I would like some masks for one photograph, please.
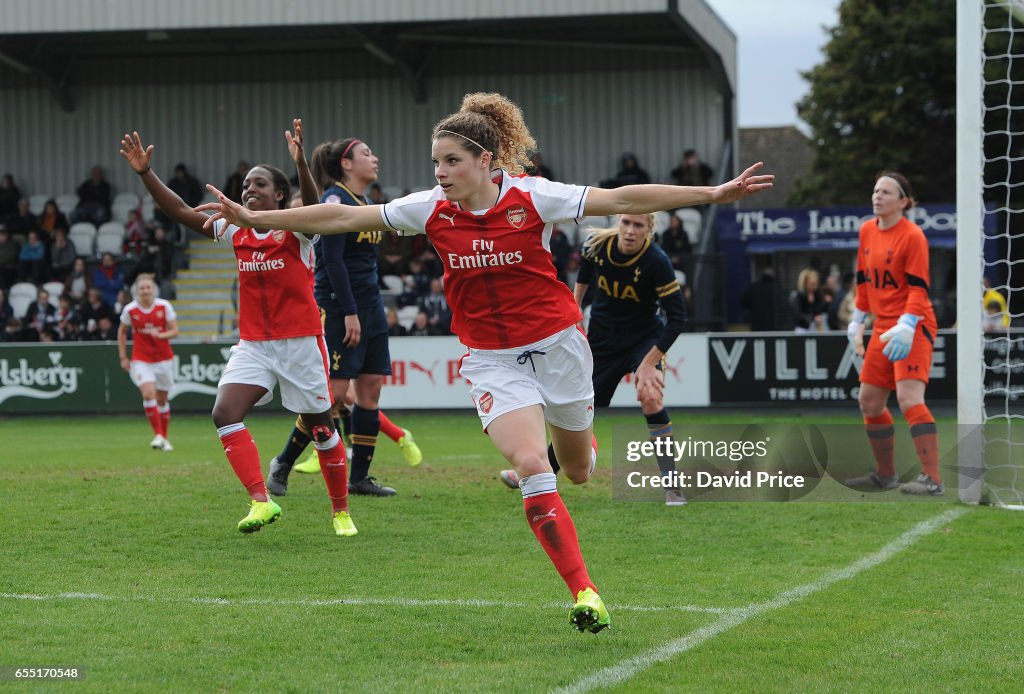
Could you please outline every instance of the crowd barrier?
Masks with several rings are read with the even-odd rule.
[[[823,403],[846,403],[855,408],[860,362],[849,349],[845,333],[714,333],[681,335],[669,353],[665,366],[665,404],[671,408],[759,405],[779,405],[800,413]],[[16,414],[136,412],[139,408],[140,394],[119,364],[114,343],[0,344],[0,415]],[[458,375],[458,362],[466,350],[455,337],[405,338],[390,340],[393,374],[385,379],[380,405],[393,409],[472,409],[465,381]],[[209,411],[213,404],[218,380],[230,354],[231,343],[175,342],[175,386],[171,396],[175,411]],[[985,352],[987,387],[997,396],[1015,402],[1024,395],[1024,340],[989,341]],[[956,338],[952,331],[938,331],[928,389],[928,402],[954,402],[956,397]],[[626,377],[612,401],[614,407],[636,407],[635,394]],[[279,396],[264,409],[281,409]]]

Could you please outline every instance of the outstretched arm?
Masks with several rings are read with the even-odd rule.
[[[189,206],[175,193],[167,187],[150,167],[154,147],[151,143],[148,147],[144,147],[140,136],[136,130],[132,135],[125,134],[122,139],[120,153],[135,172],[139,175],[154,201],[171,219],[211,238],[213,237],[212,228],[208,229],[204,227],[207,217]]]
[[[239,227],[261,229],[284,229],[298,233],[326,235],[359,231],[371,231],[385,228],[380,205],[358,206],[327,204],[316,204],[293,209],[251,211],[232,201],[214,186],[208,184],[206,188],[218,198],[218,202],[207,203],[196,208],[198,212],[209,211],[215,213],[204,222],[208,233],[212,233],[215,221],[222,219]]]
[[[717,187],[705,186],[682,186],[651,184],[625,186],[614,189],[592,188],[588,193],[584,212],[585,216],[605,216],[615,214],[641,214],[696,205],[731,203],[761,191],[773,188],[774,174],[754,174],[764,166],[761,161],[747,169],[736,178]]]

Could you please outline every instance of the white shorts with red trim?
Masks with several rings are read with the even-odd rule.
[[[486,350],[470,349],[460,362],[460,374],[470,382],[470,394],[485,430],[498,417],[508,412],[538,404],[543,406],[546,422],[570,431],[586,430],[593,421],[594,390],[592,381],[593,357],[585,336],[575,325],[533,344],[507,350]]]
[[[219,382],[219,386],[232,383],[262,386],[269,392],[255,404],[264,405],[272,400],[274,387],[279,384],[283,406],[295,414],[323,412],[331,408],[332,402],[328,381],[326,348],[322,336],[306,336],[286,339],[259,341],[241,341],[231,348],[231,354]]]
[[[173,387],[174,383],[173,359],[157,362],[131,361],[129,373],[136,386],[140,387],[146,383],[154,383],[157,390],[169,392]]]

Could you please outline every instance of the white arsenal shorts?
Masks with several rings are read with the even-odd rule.
[[[460,375],[470,382],[470,394],[485,430],[494,419],[507,412],[538,404],[544,407],[545,420],[552,425],[571,431],[587,430],[593,420],[594,391],[592,382],[593,358],[586,336],[574,325],[542,340],[519,348],[500,350],[486,350],[470,349],[460,362]]]
[[[136,386],[140,387],[145,383],[154,383],[157,391],[170,391],[174,384],[173,359],[157,362],[131,361],[129,373]]]
[[[269,392],[255,404],[264,405],[272,400],[274,386],[280,384],[282,402],[286,409],[297,414],[323,412],[331,407],[332,402],[328,384],[326,347],[321,336],[306,336],[286,339],[259,341],[241,341],[231,348],[231,353],[218,385],[233,383],[262,386]]]

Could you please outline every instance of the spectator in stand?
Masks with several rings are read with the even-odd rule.
[[[820,276],[817,270],[810,268],[806,268],[798,274],[797,286],[790,296],[790,305],[795,325],[795,331],[799,333],[812,331],[817,332],[825,331],[826,321],[829,305],[820,287]]]
[[[38,220],[35,215],[31,213],[29,201],[27,198],[23,197],[18,200],[16,212],[12,216],[8,217],[5,226],[9,233],[14,237],[21,237],[22,241],[27,235],[28,231],[38,228]]]
[[[407,335],[407,331],[399,322],[396,312],[391,308],[387,308],[386,317],[388,328],[388,337],[403,336]]]
[[[0,286],[0,326],[6,326],[14,317],[14,310],[7,297],[7,291],[4,286]],[[0,341],[3,341],[3,336],[0,334]]]
[[[164,227],[158,225],[154,230],[152,238],[149,243],[148,250],[152,255],[158,281],[161,287],[161,292],[167,282],[175,277],[174,259],[176,251],[175,244]]]
[[[56,316],[57,310],[49,301],[49,294],[46,289],[39,288],[36,301],[29,305],[25,316],[24,327],[29,333],[28,341],[38,341],[43,330],[56,324]]]
[[[69,229],[69,225],[65,216],[58,208],[55,200],[52,198],[46,201],[43,211],[37,221],[38,227],[44,234],[45,241],[48,243],[52,242],[58,229],[62,229],[66,233]]]
[[[534,152],[530,159],[532,166],[527,167],[527,171],[529,175],[544,178],[551,181],[556,181],[552,170],[545,164],[541,152]]]
[[[184,163],[180,163],[175,166],[172,178],[167,182],[167,186],[182,199],[185,203],[191,207],[195,207],[201,202],[203,195],[203,187],[199,180],[192,176]]]
[[[3,224],[6,219],[16,213],[18,202],[22,196],[20,191],[14,182],[13,175],[7,172],[0,180],[0,224]]]
[[[663,233],[658,243],[669,258],[674,270],[685,271],[686,262],[692,252],[692,247],[689,237],[684,228],[681,219],[673,213],[670,217],[669,227]]]
[[[985,310],[982,316],[982,330],[986,333],[994,332],[1004,330],[1006,326],[1003,321],[1005,317],[1001,304],[995,300],[990,300],[985,306]]]
[[[129,213],[127,222],[125,224],[125,229],[122,246],[123,251],[126,256],[133,258],[141,258],[147,250],[150,234],[138,211],[133,209]]]
[[[85,259],[82,257],[76,257],[72,266],[71,271],[65,280],[65,293],[68,294],[74,304],[79,305],[86,299],[88,290],[92,288],[92,284],[91,277],[88,272]]]
[[[110,220],[111,216],[112,190],[110,184],[105,180],[102,168],[97,165],[91,169],[90,178],[83,182],[76,191],[79,198],[78,204],[72,213],[72,222],[88,221],[97,226]]]
[[[46,281],[47,269],[47,248],[40,237],[40,233],[36,229],[28,232],[26,241],[21,247],[18,258],[18,275],[19,281],[28,281],[38,285]]]
[[[93,341],[117,341],[118,329],[112,316],[103,315],[97,320],[97,329],[87,334],[87,339]]]
[[[99,290],[105,303],[112,307],[117,300],[118,292],[124,287],[124,278],[114,259],[113,255],[109,253],[104,253],[101,258],[101,263],[94,271],[92,279],[93,286]]]
[[[399,307],[419,305],[421,301],[429,292],[431,278],[424,268],[424,264],[421,258],[414,257],[409,262],[409,274],[404,276],[405,291],[398,297],[397,302]]]
[[[113,311],[112,306],[104,301],[100,292],[96,287],[90,287],[87,291],[85,300],[82,304],[79,312],[84,328],[82,335],[82,339],[92,339],[98,328],[100,318],[107,317],[113,319]]]
[[[49,278],[53,281],[64,282],[71,272],[76,258],[76,250],[74,246],[68,239],[66,230],[58,227],[55,231],[53,240],[50,250]]]
[[[783,329],[783,323],[779,309],[782,304],[778,285],[773,268],[769,266],[763,269],[758,280],[749,284],[741,296],[741,305],[750,312],[750,326],[752,331],[777,331]]]
[[[376,183],[368,187],[368,197],[370,200],[371,204],[384,204],[389,201],[387,197],[384,194],[381,186]]]
[[[412,247],[409,238],[400,236],[396,234],[385,234],[380,245],[378,261],[379,275],[404,275],[408,273]]]
[[[421,310],[417,315],[411,328],[408,333],[409,336],[419,337],[423,337],[440,335],[436,328],[430,325],[427,313]]]
[[[708,165],[701,160],[695,149],[688,149],[683,153],[681,164],[672,170],[669,175],[674,184],[684,186],[711,186],[713,171]]]
[[[631,152],[624,152],[620,159],[620,168],[615,177],[601,182],[601,187],[612,189],[630,185],[649,184],[651,180],[649,175],[644,169],[640,167],[636,155]]]
[[[236,202],[241,203],[244,179],[251,167],[246,161],[239,161],[236,166],[236,169],[227,177],[223,191],[228,198]]]
[[[430,281],[429,293],[421,300],[421,310],[427,314],[429,324],[435,335],[449,335],[452,315],[446,300],[441,279],[435,278]]]
[[[81,321],[81,317],[72,302],[71,298],[68,294],[64,293],[59,298],[55,316],[54,325],[58,339],[62,341],[71,341],[77,339],[78,334]]]
[[[132,296],[130,291],[126,288],[122,288],[118,293],[116,302],[113,306],[115,315],[120,315],[125,306],[132,301]]]
[[[984,290],[982,302],[986,314],[988,314],[989,305],[994,302],[998,305],[999,327],[1009,327],[1011,321],[1008,311],[1007,301],[1001,292],[993,288],[988,277],[983,276],[983,282]]]
[[[20,245],[11,236],[9,232],[6,228],[0,227],[0,288],[8,288],[17,281],[18,271],[18,260],[20,249]]]

